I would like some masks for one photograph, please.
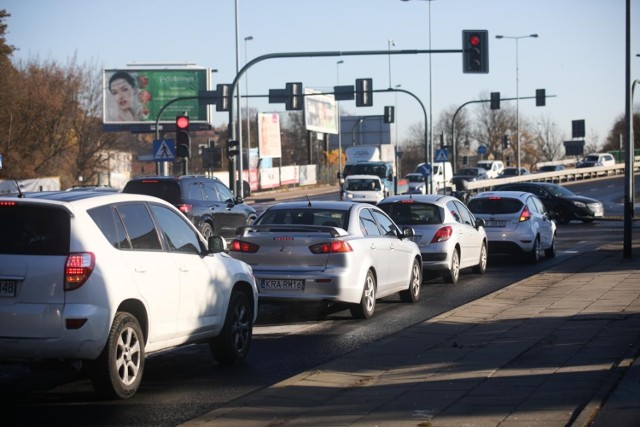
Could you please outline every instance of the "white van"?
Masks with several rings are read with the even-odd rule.
[[[433,187],[433,193],[437,194],[443,190],[447,193],[450,189],[452,185],[451,180],[453,176],[453,171],[451,162],[438,162],[434,163],[431,169],[431,176]],[[426,163],[419,163],[415,170],[415,173],[422,173],[422,166]]]
[[[492,179],[497,178],[501,173],[504,169],[504,165],[502,161],[498,160],[483,160],[477,162],[477,167],[483,167],[487,172],[487,178]]]

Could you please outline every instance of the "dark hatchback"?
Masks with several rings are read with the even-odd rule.
[[[587,197],[577,195],[566,188],[556,184],[544,182],[526,182],[524,183],[510,183],[497,185],[493,187],[493,191],[521,191],[531,193],[539,197],[555,221],[561,224],[566,224],[573,220],[579,220],[586,223],[591,222],[596,219],[604,216],[603,204],[598,200]]]
[[[122,191],[123,193],[142,194],[158,197],[174,205],[189,218],[206,239],[212,235],[218,235],[228,239],[234,238],[238,227],[252,224],[257,216],[255,209],[243,202],[242,198],[235,199],[228,187],[219,179],[212,177],[187,175],[183,176],[153,176],[137,177],[129,180]]]

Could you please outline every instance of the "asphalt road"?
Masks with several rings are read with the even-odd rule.
[[[197,345],[148,357],[142,386],[136,396],[126,401],[102,401],[97,399],[87,379],[72,369],[63,370],[59,365],[37,366],[34,371],[19,365],[0,366],[0,407],[6,419],[18,420],[16,425],[118,426],[174,426],[203,414],[229,401],[297,374],[393,333],[494,291],[521,279],[542,271],[605,243],[622,240],[623,226],[622,221],[597,221],[590,224],[575,222],[559,226],[558,255],[555,259],[543,260],[538,264],[519,263],[505,257],[490,257],[487,274],[481,276],[465,270],[457,285],[445,285],[439,277],[426,277],[420,302],[412,305],[401,303],[396,296],[380,300],[373,318],[366,321],[356,320],[341,306],[261,304],[251,352],[242,366],[224,367],[216,365],[206,345]],[[622,215],[623,185],[613,179],[571,185],[573,191],[603,200],[606,215]],[[640,238],[639,226],[635,224],[635,238]]]

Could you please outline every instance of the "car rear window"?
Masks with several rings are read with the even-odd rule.
[[[124,188],[122,192],[124,193],[148,195],[157,197],[175,205],[181,204],[181,191],[178,183],[174,181],[148,179],[150,180],[141,180],[129,181]]]
[[[468,207],[471,212],[475,214],[508,214],[517,213],[522,209],[523,203],[518,199],[498,197],[482,197],[484,198],[471,199],[468,204]]]
[[[397,224],[404,225],[439,224],[443,222],[442,217],[443,219],[441,208],[434,204],[428,203],[419,203],[415,202],[411,203],[394,203],[378,204],[379,209],[380,208],[392,218]]]
[[[301,225],[316,225],[337,227],[346,229],[347,219],[347,211],[340,210],[298,209],[287,210],[281,209],[276,209],[265,212],[256,222],[256,225],[265,225],[269,224],[286,225],[294,224]]]
[[[65,209],[57,207],[7,203],[0,206],[0,253],[5,254],[34,255],[65,255],[69,254],[70,238],[70,219],[69,214]]]

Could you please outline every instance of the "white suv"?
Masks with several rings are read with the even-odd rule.
[[[212,235],[207,243],[186,217],[173,206],[157,198],[132,194],[75,191],[32,194],[0,198],[0,361],[36,361],[42,359],[78,360],[87,363],[94,388],[108,397],[127,399],[134,395],[141,382],[146,354],[190,343],[208,342],[215,359],[222,364],[242,362],[249,351],[258,302],[255,280],[250,266],[228,256],[224,239]]]
[[[523,254],[532,262],[538,262],[542,250],[547,258],[553,258],[556,254],[556,225],[549,215],[540,199],[533,194],[519,191],[494,191],[481,193],[469,200],[468,207],[475,217],[484,220],[484,226],[488,241],[489,253],[516,254]]]

